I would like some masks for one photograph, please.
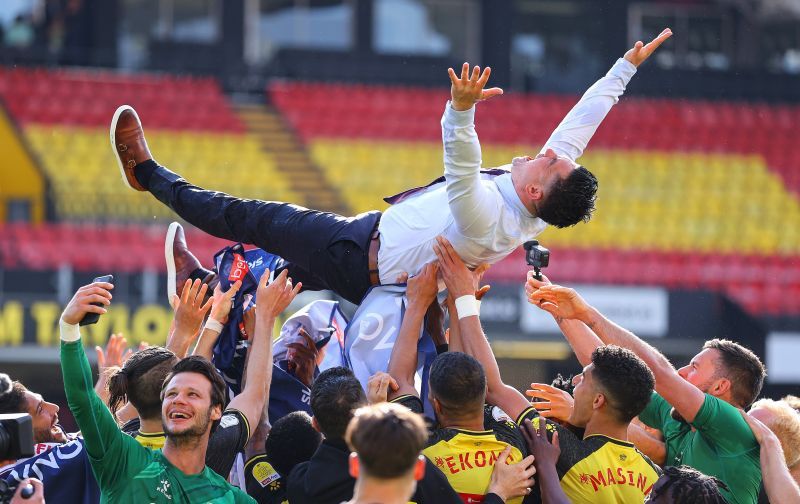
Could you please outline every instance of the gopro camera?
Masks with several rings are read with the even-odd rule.
[[[534,277],[538,280],[542,281],[541,268],[549,266],[550,251],[546,248],[540,245],[537,240],[532,240],[522,244],[526,252],[526,263],[534,268]]]

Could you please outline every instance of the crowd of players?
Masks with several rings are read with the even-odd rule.
[[[261,277],[256,296],[258,303],[245,322],[249,341],[245,379],[241,393],[230,399],[227,385],[210,360],[221,326],[226,325],[237,282],[227,293],[187,279],[175,300],[174,322],[165,347],[152,346],[126,351],[124,338],[113,335],[105,349],[97,348],[100,372],[96,384],[83,347],[78,323],[88,313],[103,314],[112,302],[113,284],[98,282],[79,288],[60,318],[62,368],[68,403],[81,432],[66,435],[58,424],[58,407],[16,381],[0,380],[0,413],[23,412],[32,415],[38,454],[33,460],[5,461],[1,475],[14,482],[37,476],[35,498],[61,501],[66,487],[73,502],[222,502],[309,503],[572,502],[783,503],[800,502],[800,401],[794,397],[757,400],[766,372],[758,356],[731,340],[710,340],[686,367],[676,370],[656,349],[604,317],[574,291],[529,274],[524,287],[532,308],[551,313],[584,368],[570,380],[556,380],[558,387],[534,383],[526,396],[504,383],[495,358],[481,327],[478,303],[466,304],[488,292],[480,282],[485,269],[469,270],[447,240],[440,237],[434,247],[437,260],[407,281],[407,307],[387,370],[373,375],[366,390],[345,366],[318,371],[322,352],[305,333],[290,358],[292,374],[309,384],[311,416],[299,410],[277,419],[267,417],[272,371],[274,323],[302,288],[283,272],[269,282],[269,271]],[[418,337],[430,311],[437,310],[445,340],[430,368],[428,398],[435,414],[427,419],[416,383]],[[438,281],[444,281],[449,296],[440,306]],[[53,454],[73,453],[70,466]],[[75,481],[75,465],[84,468],[80,481]]]

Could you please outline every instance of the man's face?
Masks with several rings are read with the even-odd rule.
[[[588,423],[594,412],[593,404],[597,393],[592,375],[594,366],[591,363],[584,368],[583,372],[577,375],[573,378],[574,392],[573,390],[574,404],[572,412],[568,420],[570,424],[583,429]]]
[[[26,411],[32,418],[34,441],[38,443],[53,442],[61,443],[67,441],[66,436],[61,427],[57,425],[59,408],[56,404],[44,401],[41,395],[29,391],[25,391],[26,407]]]
[[[703,392],[707,392],[717,377],[718,350],[714,349],[705,349],[691,359],[689,364],[679,369],[678,372],[681,377],[699,389]]]
[[[184,372],[174,376],[167,385],[162,403],[162,423],[165,434],[169,437],[196,437],[201,436],[210,430],[212,420],[211,395],[211,382],[200,373]],[[215,419],[220,418],[219,407],[214,407]]]
[[[511,170],[515,181],[523,186],[534,185],[543,191],[547,191],[558,180],[566,178],[578,165],[567,158],[559,157],[552,149],[548,149],[543,153],[538,155],[534,158],[529,156],[517,157],[512,160],[512,166]]]
[[[690,363],[678,370],[678,373],[682,378],[696,387],[704,393],[708,393],[714,383],[718,378],[718,366],[719,352],[715,349],[705,349],[691,359]],[[673,409],[671,414],[673,418],[680,421],[686,421]]]

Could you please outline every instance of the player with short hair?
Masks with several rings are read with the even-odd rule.
[[[421,452],[427,441],[427,429],[422,417],[401,406],[388,403],[363,407],[356,411],[348,427],[345,437],[348,446],[352,452],[350,456],[350,474],[357,479],[353,497],[349,504],[369,504],[377,502],[384,504],[406,504],[413,495],[417,481],[423,478],[426,466],[425,459]]]
[[[667,450],[666,465],[687,465],[723,481],[727,487],[722,493],[728,501],[738,504],[757,502],[761,478],[758,443],[740,413],[755,400],[764,382],[766,371],[760,360],[752,351],[732,341],[716,339],[705,342],[702,351],[692,358],[689,364],[677,370],[657,349],[609,320],[572,289],[539,281],[529,275],[526,287],[530,302],[553,315],[582,363],[586,362],[587,356],[600,345],[617,345],[631,350],[645,362],[655,375],[656,387],[648,405],[639,415],[641,422],[663,432]]]
[[[80,288],[64,310],[60,320],[61,344],[61,363],[67,400],[84,437],[91,464],[102,493],[101,502],[254,502],[251,498],[207,467],[205,461],[209,437],[215,423],[223,419],[226,385],[213,365],[202,357],[188,357],[177,363],[163,384],[161,414],[166,439],[163,450],[151,450],[140,445],[136,440],[120,432],[112,415],[92,388],[91,370],[81,343],[79,323],[87,313],[103,314],[110,303],[112,283],[98,282]],[[287,306],[298,290],[283,274],[267,285],[268,275],[264,275],[259,285],[259,295],[263,309],[258,311],[253,346],[270,345],[269,332],[277,315]],[[248,377],[259,383],[263,389],[266,378],[264,369],[255,369]],[[269,368],[263,364],[254,368]]]
[[[584,432],[579,436],[558,424],[547,422],[547,432],[559,432],[561,451],[557,465],[561,486],[571,501],[583,503],[611,503],[643,500],[658,477],[660,470],[628,441],[628,427],[631,421],[646,405],[654,385],[653,375],[644,362],[631,352],[618,347],[598,348],[583,364],[583,372],[574,378],[574,407],[567,422]],[[482,329],[474,295],[479,291],[479,274],[469,271],[445,237],[439,237],[435,249],[442,277],[450,295],[454,298],[458,321],[455,329],[451,327],[451,347],[459,348],[479,361],[487,373],[487,402],[500,408],[511,418],[510,423],[522,426],[532,421],[534,430],[543,420],[521,392],[504,383],[495,357]]]

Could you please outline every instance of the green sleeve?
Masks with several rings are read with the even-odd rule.
[[[643,411],[638,416],[639,420],[646,425],[663,431],[665,423],[671,418],[670,414],[672,407],[664,398],[657,393],[653,391],[650,401]]]
[[[759,446],[749,426],[743,418],[738,408],[716,397],[706,394],[705,399],[692,424],[702,436],[708,439],[716,446],[730,455],[740,455],[758,448]]]
[[[149,462],[149,450],[138,444],[135,439],[122,433],[110,412],[94,390],[91,368],[80,340],[73,342],[61,341],[61,366],[67,402],[82,434],[93,470],[103,491],[109,489],[116,482],[124,483],[124,476],[132,471],[137,472]]]

